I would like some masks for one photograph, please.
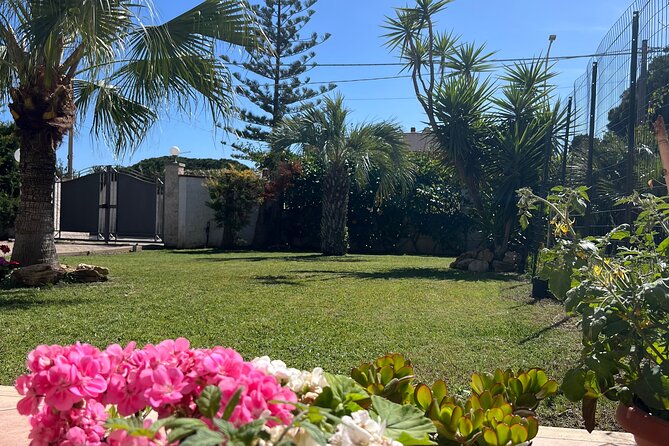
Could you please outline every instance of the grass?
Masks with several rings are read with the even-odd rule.
[[[560,305],[550,302],[533,302],[529,297],[529,285],[511,276],[475,275],[448,269],[450,259],[410,256],[350,256],[330,259],[319,255],[247,252],[226,253],[198,250],[194,251],[147,251],[136,254],[62,259],[69,264],[91,263],[110,267],[113,276],[108,283],[89,285],[60,285],[42,290],[24,289],[0,291],[0,384],[10,385],[22,371],[26,353],[40,343],[88,342],[100,347],[134,340],[141,344],[180,336],[187,337],[196,348],[222,344],[237,349],[247,360],[262,354],[281,359],[291,366],[301,368],[324,367],[327,371],[347,373],[350,367],[389,352],[401,352],[413,360],[419,379],[429,382],[444,377],[456,391],[466,386],[472,371],[538,366],[543,368],[558,379],[578,357],[580,343],[574,320],[567,319]],[[542,413],[547,424],[575,427],[580,425],[579,409],[556,397]],[[611,407],[607,407],[599,427],[613,428]]]

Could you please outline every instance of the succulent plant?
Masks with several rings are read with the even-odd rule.
[[[439,445],[498,446],[523,445],[536,436],[538,431],[538,423],[534,411],[542,399],[557,393],[558,383],[548,378],[542,369],[531,369],[527,371],[519,370],[517,374],[509,370],[496,370],[494,374],[473,374],[471,382],[471,395],[464,401],[448,394],[446,384],[440,380],[434,383],[431,388],[424,384],[417,384],[414,391],[414,404],[425,411],[425,415],[433,421],[437,429]]]
[[[359,384],[371,395],[378,395],[398,404],[412,404],[414,391],[413,385],[415,376],[413,368],[410,361],[400,354],[395,353],[383,356],[370,363],[363,363],[359,367],[351,369],[351,377]]]

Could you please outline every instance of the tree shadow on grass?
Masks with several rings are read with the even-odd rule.
[[[519,341],[519,345],[523,345],[533,340],[537,339],[547,332],[558,328],[564,325],[572,319],[572,316],[567,315],[558,321],[533,333],[525,338]]]
[[[0,297],[0,311],[27,310],[33,307],[38,307],[42,308],[56,306],[66,306],[92,303],[100,300],[100,298],[55,298],[44,295],[36,295],[35,291],[28,289],[15,289],[13,290],[3,290],[3,294]]]
[[[321,270],[303,270],[294,272],[306,274],[311,273],[330,275],[340,278],[346,277],[367,280],[391,280],[414,279],[440,280],[478,282],[493,281],[503,281],[505,282],[518,281],[518,276],[511,274],[485,273],[471,273],[453,269],[435,268],[395,268],[390,270],[369,272],[361,271],[343,271]]]
[[[269,275],[265,276],[257,276],[253,278],[261,284],[270,285],[282,285],[299,286],[303,286],[303,284],[291,279],[290,277],[283,275],[275,275],[277,276]]]
[[[242,262],[256,262],[271,261],[294,262],[324,262],[351,263],[366,262],[369,260],[354,256],[336,257],[331,257],[318,254],[310,254],[308,255],[280,256],[265,256],[261,255],[242,257],[201,257],[194,259],[195,261],[210,262],[229,262],[233,261]],[[208,252],[196,251],[192,254],[213,254],[232,253],[229,251],[214,251]]]

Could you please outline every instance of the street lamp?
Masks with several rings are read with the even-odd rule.
[[[170,155],[174,157],[174,163],[177,163],[177,157],[180,155],[181,151],[178,146],[172,146],[170,149]]]

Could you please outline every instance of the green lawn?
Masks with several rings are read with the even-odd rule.
[[[49,289],[0,290],[0,384],[10,384],[22,371],[26,353],[40,343],[89,342],[102,348],[110,343],[134,340],[141,344],[181,336],[189,338],[196,348],[220,344],[235,348],[247,359],[266,354],[299,368],[323,367],[329,371],[346,373],[350,366],[388,352],[400,352],[412,359],[420,379],[430,382],[444,377],[456,391],[466,385],[471,371],[537,366],[545,368],[553,376],[560,379],[571,362],[577,360],[580,341],[573,320],[567,320],[560,305],[549,302],[534,303],[529,297],[529,285],[512,277],[467,274],[447,269],[451,259],[409,256],[349,256],[342,258],[325,258],[318,255],[246,252],[222,253],[202,250],[185,252],[151,251],[135,254],[61,259],[68,264],[91,263],[110,267],[112,278],[108,283],[91,285],[59,285]],[[546,424],[577,426],[580,422],[576,407],[557,397],[543,413]],[[611,413],[607,410],[600,428],[612,428]]]

